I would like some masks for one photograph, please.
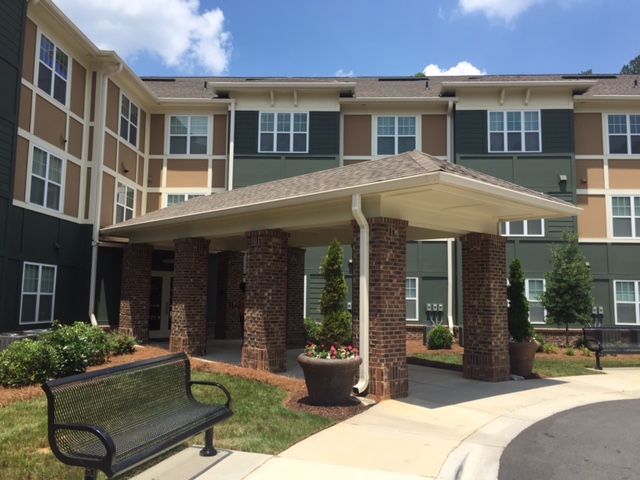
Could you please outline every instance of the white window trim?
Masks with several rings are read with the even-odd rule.
[[[37,68],[35,74],[34,82],[40,91],[44,92],[52,99],[62,105],[67,106],[69,102],[70,82],[72,76],[71,73],[72,63],[71,58],[63,49],[59,48],[58,44],[52,41],[49,36],[40,33],[38,40],[36,58]],[[55,59],[57,51],[59,51],[67,57],[67,77],[63,78],[65,82],[65,101],[61,102],[54,97],[55,83],[55,76],[62,78],[55,70]],[[42,39],[43,37],[53,44],[54,48],[54,67],[52,69],[41,61],[40,56],[40,51]],[[39,74],[41,65],[52,71],[51,90],[47,91],[43,89],[39,86]]]
[[[119,120],[117,128],[119,136],[129,143],[131,145],[136,148],[138,148],[140,132],[140,122],[141,110],[139,106],[131,100],[128,96],[121,92],[120,98],[119,111]],[[130,137],[130,128],[133,123],[131,120],[131,107],[129,110],[129,118],[125,117],[122,113],[122,105],[125,98],[129,101],[130,106],[135,106],[137,110],[137,121],[135,124],[136,130],[134,142]],[[127,131],[127,135],[125,138],[122,134],[121,123],[123,119],[126,121],[128,126]]]
[[[488,151],[491,153],[540,153],[542,150],[542,125],[541,110],[489,110],[487,113],[487,141]],[[520,113],[522,127],[520,131],[522,149],[518,150],[508,150],[508,133],[516,133],[516,131],[511,131],[507,130],[507,113]],[[525,132],[526,133],[536,132],[533,130],[527,131],[525,128],[524,112],[536,112],[538,115],[538,144],[539,148],[536,150],[526,150]],[[491,133],[500,133],[497,131],[491,131],[491,113],[503,113],[503,123],[504,129],[502,129],[504,150],[491,150]]]
[[[635,220],[640,217],[637,217],[634,212],[634,203],[636,198],[640,198],[640,195],[616,195],[618,194],[609,196],[608,209],[610,221],[610,226],[611,238],[620,239],[640,239],[640,231],[637,231]],[[613,216],[613,198],[629,198],[631,205],[631,216],[627,217]],[[632,236],[616,236],[614,228],[614,218],[630,218],[631,224],[631,228]]]
[[[310,128],[310,117],[309,112],[271,111],[259,111],[258,126],[258,152],[261,153],[284,154],[290,154],[294,155],[299,154],[306,154],[309,152]],[[277,136],[278,132],[277,128],[279,115],[286,115],[290,116],[290,128],[288,132],[280,132],[283,133],[287,133],[290,135],[289,142],[289,150],[277,150]],[[296,132],[294,129],[294,114],[301,114],[306,116],[306,132]],[[274,114],[274,131],[262,131],[262,114]],[[306,142],[304,151],[293,151],[294,141],[294,134],[301,134],[304,133]],[[265,150],[262,145],[262,133],[268,133],[273,134],[273,150]]]
[[[510,233],[510,224],[513,222],[503,222],[501,228],[501,236],[518,237],[545,237],[545,223],[544,219],[541,219],[541,234],[532,234],[528,233],[529,227],[529,221],[538,221],[536,220],[524,220],[524,233],[518,234]],[[502,232],[502,228],[504,228],[504,233]]]
[[[167,140],[166,151],[168,156],[208,156],[212,150],[212,120],[211,116],[205,115],[199,115],[195,114],[191,115],[187,114],[168,115],[167,136]],[[188,117],[187,133],[185,135],[177,134],[171,134],[171,119],[174,117]],[[201,117],[207,119],[207,125],[206,134],[204,135],[199,134],[195,135],[191,133],[191,122],[194,117]],[[199,137],[206,136],[206,153],[191,153],[190,148],[191,144],[189,139],[193,136]],[[187,151],[184,153],[171,153],[171,137],[186,137],[186,147]]]
[[[640,325],[640,280],[614,280],[613,285],[614,314],[615,325],[627,326]],[[617,289],[616,287],[618,283],[632,283],[634,287],[635,295],[635,302],[634,302],[636,314],[636,323],[620,323],[618,320],[618,303],[630,304],[632,302],[618,302],[616,293]]]
[[[43,264],[31,262],[24,262],[22,270],[21,295],[20,300],[20,314],[19,325],[33,325],[37,324],[39,325],[53,322],[53,320],[55,309],[55,297],[57,277],[57,266],[55,265]],[[35,311],[37,316],[40,304],[41,296],[47,295],[52,297],[51,312],[51,319],[42,321],[23,321],[23,315],[25,288],[25,281],[24,277],[25,273],[25,268],[27,265],[36,266],[38,267],[38,286],[36,294],[36,307]],[[45,293],[41,292],[42,271],[43,267],[52,268],[54,272],[53,285],[53,293]],[[33,295],[34,292],[26,292],[28,294]]]
[[[115,189],[115,198],[114,219],[113,224],[121,223],[127,220],[126,217],[126,212],[131,210],[131,218],[135,218],[136,196],[136,189],[122,182],[117,181]],[[125,189],[125,200],[127,196],[126,194],[130,189],[133,193],[133,203],[132,207],[128,207],[125,202],[125,204],[120,204],[118,197],[118,191],[120,186],[123,186]],[[124,208],[125,216],[122,220],[118,221],[118,216],[117,209],[118,211],[118,206],[122,206]]]
[[[206,193],[168,193],[164,195],[164,206],[166,207],[170,206],[169,203],[169,197],[172,196],[182,196],[183,198],[184,199],[179,202],[171,205],[176,205],[185,201],[189,200],[193,198],[205,196],[208,194]]]
[[[32,145],[29,155],[28,186],[25,195],[27,203],[46,210],[52,212],[62,213],[64,208],[65,181],[66,177],[66,160],[61,156],[53,153],[37,145]],[[60,191],[58,201],[58,208],[56,209],[51,208],[46,205],[47,194],[48,188],[45,189],[44,200],[44,204],[42,205],[31,201],[31,192],[34,173],[33,172],[34,152],[36,148],[47,155],[47,172],[51,155],[61,160],[61,182],[59,184],[45,177],[44,179],[46,188],[50,184],[54,184],[59,185]]]
[[[542,304],[537,300],[532,300],[530,296],[530,290],[529,285],[530,281],[542,281],[543,288],[543,292],[546,291],[546,280],[543,278],[525,278],[525,296],[530,303],[537,303]],[[543,311],[543,321],[532,321],[530,311],[529,314],[529,320],[532,324],[541,325],[546,324],[545,320],[547,313],[545,308]]]
[[[374,151],[376,156],[383,157],[391,155],[399,155],[398,142],[398,137],[414,137],[414,149],[418,149],[419,139],[419,134],[421,127],[419,122],[420,118],[416,115],[404,115],[400,114],[394,115],[380,114],[375,116],[373,124],[373,134],[372,136],[374,145],[372,151]],[[398,119],[401,118],[413,118],[415,122],[415,131],[413,136],[407,135],[398,135]],[[394,118],[394,135],[379,135],[378,130],[379,118]],[[378,148],[378,137],[394,137],[394,153],[386,154],[388,153],[379,153]]]
[[[635,115],[640,115],[640,113],[622,113],[610,112],[605,115],[605,119],[603,123],[605,132],[606,144],[606,150],[610,156],[618,156],[622,155],[627,156],[635,156],[640,155],[640,153],[632,153],[631,136],[640,135],[639,133],[631,133],[630,122],[630,116]],[[626,134],[614,133],[609,133],[609,117],[614,116],[624,116],[626,120]],[[621,136],[625,134],[627,142],[627,153],[611,153],[611,144],[610,139],[611,135]]]
[[[418,321],[420,313],[419,308],[419,277],[406,277],[405,281],[406,280],[415,280],[415,288],[416,294],[415,298],[408,297],[405,287],[405,300],[406,302],[410,300],[415,301],[416,305],[416,318],[410,318],[406,312],[406,321]]]

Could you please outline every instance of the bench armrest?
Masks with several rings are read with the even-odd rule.
[[[198,385],[213,386],[219,388],[225,394],[227,399],[225,407],[232,409],[232,401],[231,396],[228,390],[224,386],[219,383],[215,382],[203,381],[195,381],[191,380],[189,382],[189,386],[190,390],[193,385]]]
[[[95,436],[103,445],[106,451],[106,456],[98,463],[112,465],[116,447],[114,442],[109,433],[102,428],[98,426],[70,423],[57,423],[51,426],[49,434],[50,436],[50,443],[56,456],[62,456],[69,460],[73,460],[79,458],[70,456],[67,452],[63,451],[58,444],[55,438],[56,431],[61,430],[66,430],[87,432]],[[78,465],[82,466],[82,464],[75,463]]]

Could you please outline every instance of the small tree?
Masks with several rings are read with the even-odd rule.
[[[518,342],[522,342],[532,335],[532,327],[529,321],[529,303],[525,295],[525,279],[519,259],[515,259],[510,263],[509,274],[509,284],[507,288],[508,308],[508,325],[509,331],[514,340]]]
[[[552,271],[545,274],[546,285],[545,292],[541,295],[540,300],[546,311],[546,323],[551,324],[564,324],[566,341],[565,345],[569,347],[569,324],[579,323],[584,324],[590,323],[594,299],[591,292],[593,283],[592,277],[584,255],[578,246],[578,235],[568,231],[562,233],[563,245],[550,247],[552,255],[551,262],[553,266]]]
[[[318,337],[324,349],[333,346],[343,345],[350,342],[352,333],[351,315],[346,309],[344,303],[347,297],[348,288],[342,268],[344,259],[342,246],[335,238],[331,243],[319,271],[324,275],[325,285],[320,298],[320,311],[323,317]]]

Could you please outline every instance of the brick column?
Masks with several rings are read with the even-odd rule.
[[[149,341],[149,315],[152,255],[153,247],[147,244],[128,244],[123,247],[123,263],[121,285],[121,294],[119,318],[119,331],[136,338],[138,342],[145,343]]]
[[[303,348],[305,343],[304,328],[304,285],[305,249],[289,247],[288,251],[287,280],[287,348],[291,349],[296,348]]]
[[[286,371],[287,301],[288,233],[276,230],[247,231],[248,245],[246,264],[246,282],[245,339],[242,355],[242,367],[264,370],[276,373]]]
[[[239,307],[240,299],[240,284],[243,280],[244,262],[244,252],[239,252],[225,251],[217,254],[218,262],[217,276],[218,284],[215,329],[214,330],[216,339],[238,339],[242,338],[241,323]]]
[[[492,382],[510,380],[510,368],[508,346],[509,339],[507,313],[506,280],[506,239],[500,236],[485,234],[470,234],[461,238],[462,248],[462,273],[464,341],[463,374],[465,378]]]
[[[377,217],[368,220],[370,228],[369,297],[369,363],[370,381],[368,391],[382,399],[408,397],[408,372],[406,360],[406,238],[408,222],[396,219]],[[354,235],[353,254],[353,287],[354,340],[359,336],[359,263],[360,236],[358,224],[353,222]]]
[[[170,352],[176,352],[183,351],[190,355],[206,355],[206,328],[209,240],[201,238],[182,238],[174,241],[175,249],[173,295],[173,299],[171,311],[172,319],[172,324],[170,340]]]

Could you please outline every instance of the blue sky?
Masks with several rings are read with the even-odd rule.
[[[567,74],[592,69],[594,73],[616,73],[640,52],[637,30],[640,17],[640,1],[633,0],[271,0],[53,0],[99,48],[115,50],[139,76],[200,76],[217,75],[245,77],[276,76],[388,76],[411,75],[426,70],[427,75],[446,74]]]

